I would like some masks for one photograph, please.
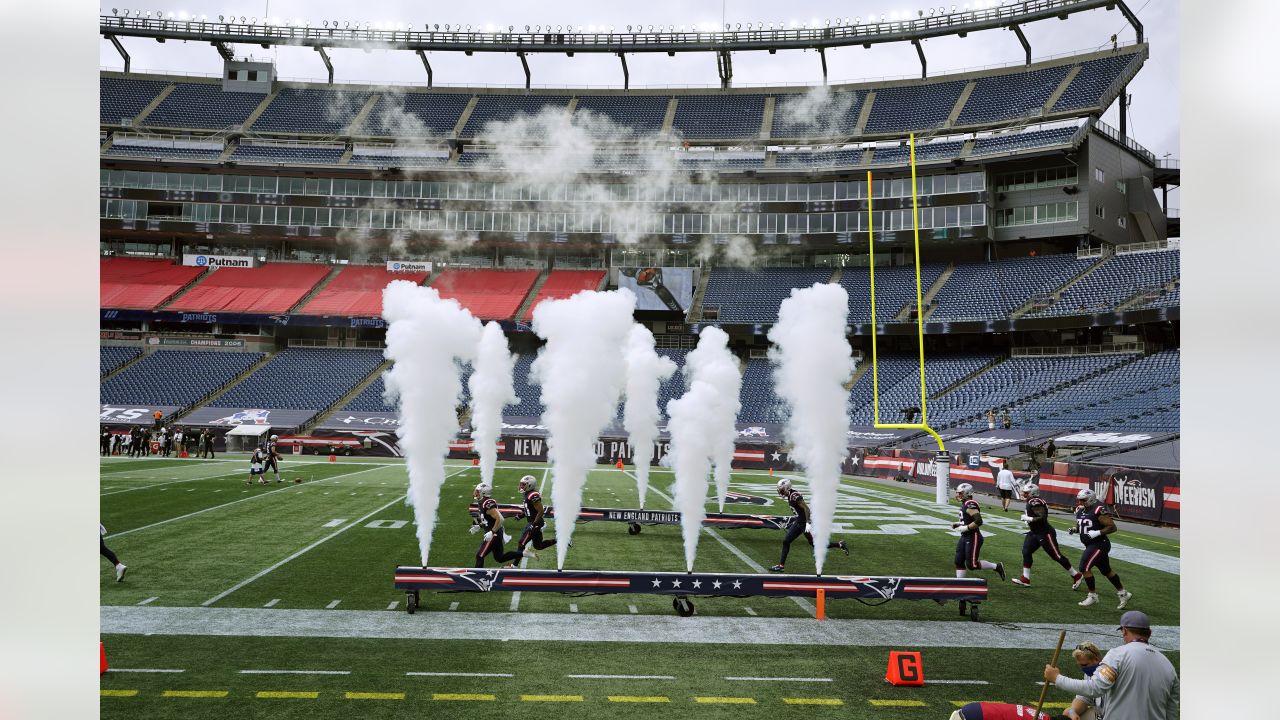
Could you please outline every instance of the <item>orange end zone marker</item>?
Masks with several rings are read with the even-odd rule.
[[[925,682],[922,665],[921,653],[917,651],[904,652],[900,651],[890,651],[885,680],[891,685],[900,686],[923,686]]]
[[[817,607],[816,614],[816,619],[820,621],[825,619],[825,589],[818,589],[816,592],[816,603]]]
[[[336,455],[331,454],[329,457],[329,462],[334,463],[336,463]]]
[[[616,463],[615,467],[620,470],[624,469],[624,464],[622,460],[618,460]]]
[[[108,669],[108,665],[107,660],[105,653],[105,649],[104,644],[100,641],[100,675],[105,673]]]

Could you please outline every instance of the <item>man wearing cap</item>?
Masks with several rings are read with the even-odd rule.
[[[1079,680],[1062,676],[1054,665],[1045,665],[1044,680],[1068,692],[1089,697],[1100,697],[1098,717],[1131,720],[1171,720],[1179,717],[1179,680],[1171,662],[1160,652],[1148,644],[1151,633],[1150,621],[1144,612],[1134,610],[1123,613],[1120,624],[1124,644],[1109,651],[1091,677]]]

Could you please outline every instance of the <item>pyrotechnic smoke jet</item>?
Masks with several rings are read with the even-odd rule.
[[[397,432],[406,458],[409,477],[408,503],[414,508],[422,565],[427,565],[449,443],[458,432],[456,409],[461,389],[458,363],[472,361],[481,333],[481,323],[455,300],[442,300],[435,289],[400,280],[391,282],[383,291],[383,317],[387,321],[386,356],[395,363],[385,376],[388,403],[398,400],[402,423]]]
[[[660,412],[657,402],[661,383],[671,377],[677,368],[671,359],[660,356],[654,350],[655,341],[651,331],[643,325],[634,324],[628,334],[626,353],[627,373],[624,414],[624,427],[628,434],[633,454],[640,508],[644,509],[654,442],[657,435]]]
[[[589,470],[595,466],[597,458],[595,446],[601,432],[615,415],[626,378],[624,350],[633,320],[635,297],[628,289],[606,292],[584,291],[566,299],[542,301],[533,313],[533,331],[546,341],[532,367],[532,376],[541,385],[542,419],[548,430],[548,457],[552,467],[552,497],[556,513],[557,567],[562,569],[581,504],[583,487]]]
[[[480,338],[472,373],[468,382],[472,408],[471,423],[473,428],[472,439],[479,453],[481,480],[492,485],[496,458],[496,442],[502,430],[502,411],[505,406],[519,401],[513,386],[513,369],[516,358],[510,353],[507,341],[498,322],[489,322],[484,325]]]
[[[844,389],[855,367],[846,337],[848,309],[847,292],[838,284],[815,283],[812,287],[792,290],[790,297],[781,303],[778,323],[771,328],[768,337],[772,344],[768,354],[774,366],[775,392],[788,408],[785,434],[793,446],[790,455],[803,469],[811,490],[811,508],[815,563],[818,573],[822,573],[833,518],[841,465],[847,453],[848,391]]]

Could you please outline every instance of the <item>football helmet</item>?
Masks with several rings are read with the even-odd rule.
[[[973,495],[973,486],[968,483],[962,483],[956,487],[956,496],[962,499],[970,499]]]

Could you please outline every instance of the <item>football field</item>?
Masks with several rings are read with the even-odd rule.
[[[813,598],[700,598],[693,618],[677,618],[667,597],[642,595],[569,596],[546,593],[423,594],[420,612],[410,617],[391,579],[395,565],[420,563],[411,509],[404,504],[407,476],[401,459],[350,459],[332,464],[314,456],[288,456],[282,464],[285,483],[248,487],[247,459],[102,459],[101,514],[109,545],[130,568],[120,584],[106,561],[101,564],[102,629],[111,669],[101,680],[103,717],[316,716],[356,711],[360,717],[404,717],[482,709],[506,715],[538,708],[573,717],[650,715],[654,709],[696,717],[837,714],[842,717],[943,718],[959,703],[973,700],[1036,701],[1039,675],[1061,628],[1067,629],[1069,646],[1088,639],[1108,648],[1118,642],[1114,589],[1099,576],[1100,605],[1081,609],[1064,570],[1037,553],[1032,588],[1019,588],[983,571],[992,588],[979,624],[960,618],[956,604],[898,601],[876,607],[849,600],[826,603],[826,621],[815,620]],[[937,507],[926,489],[844,477],[839,495],[834,536],[848,541],[852,555],[829,551],[826,573],[952,577],[956,506]],[[1123,531],[1114,536],[1113,565],[1157,629],[1153,642],[1178,654],[1178,541]],[[647,526],[636,536],[622,522],[578,524],[564,569],[684,571],[683,544],[678,526]],[[467,510],[480,468],[450,462],[431,550],[432,566],[470,566],[478,543]],[[694,569],[706,572],[761,572],[779,560],[780,531],[703,529]],[[983,558],[1006,563],[1012,578],[1021,566],[1020,506],[1006,514],[987,506]],[[635,479],[626,471],[603,467],[590,473],[584,506],[638,508]],[[731,489],[771,500],[769,505],[726,505],[725,512],[789,515],[767,472],[737,472]],[[882,680],[891,649],[922,651],[926,687],[891,687]],[[518,503],[517,478],[532,473],[550,498],[547,466],[502,464],[496,473],[494,496],[500,503]],[[672,474],[655,469],[646,505],[651,509],[670,509]],[[802,538],[792,545],[787,573],[813,573],[813,555]],[[1080,548],[1059,516],[1059,538],[1073,561]],[[555,549],[549,547],[526,567],[555,568]],[[524,521],[508,520],[508,533],[517,535]],[[1051,703],[1070,699],[1051,690]]]

